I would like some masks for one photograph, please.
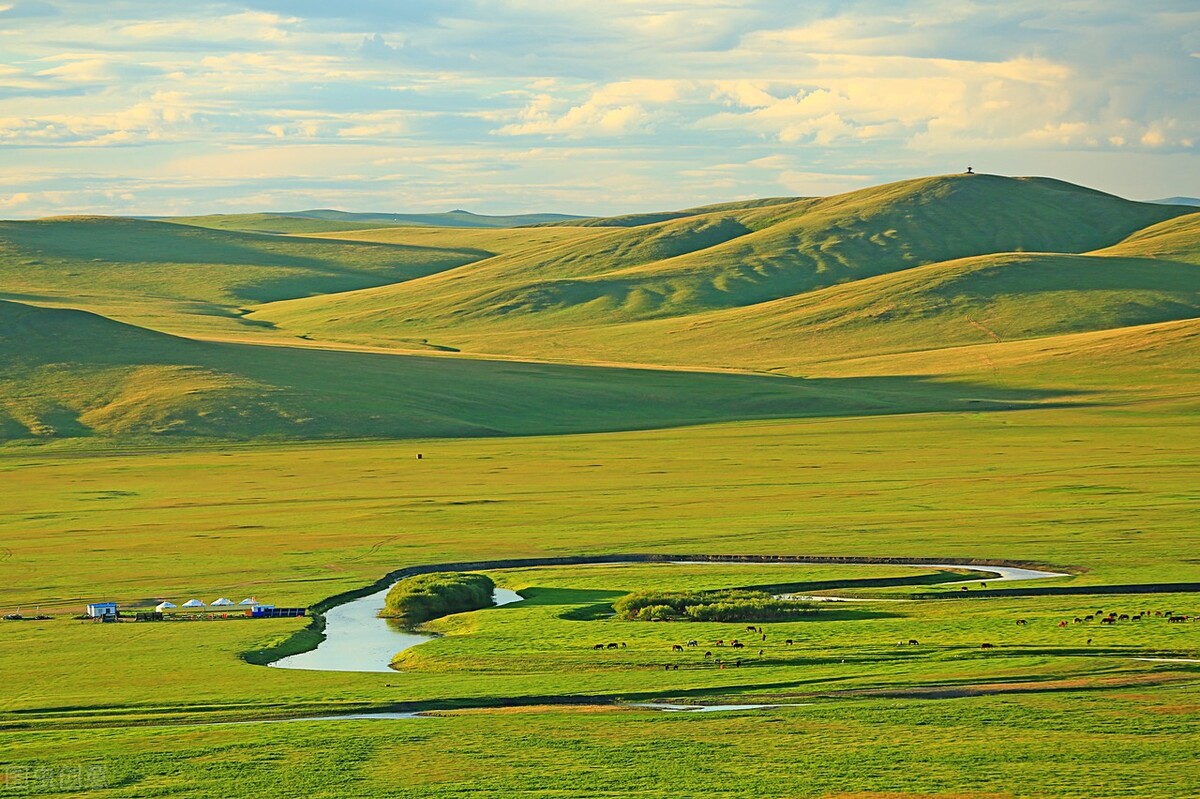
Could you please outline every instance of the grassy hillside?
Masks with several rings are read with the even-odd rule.
[[[455,358],[401,356],[193,341],[155,333],[84,312],[0,302],[0,438],[15,439],[201,437],[235,439],[395,438],[520,435],[636,429],[746,419],[1013,407],[1049,396],[1037,391],[984,391],[891,377],[844,381],[810,381],[728,374],[584,367]]]
[[[1136,231],[1186,212],[1183,208],[1135,203],[1050,179],[960,175],[908,181],[833,197],[706,214],[615,231],[598,238],[512,253],[471,267],[397,286],[268,305],[254,315],[298,332],[355,341],[386,342],[390,336],[420,336],[450,344],[459,335],[479,332],[564,329],[663,317],[681,317],[722,308],[747,306],[938,262],[993,253],[1022,252],[1081,253],[1115,244]]]
[[[605,358],[619,361],[721,366],[803,372],[819,363],[864,356],[1033,338],[1200,317],[1200,268],[1182,259],[1200,257],[1200,245],[1190,252],[1172,252],[1176,259],[1111,255],[1006,254],[982,256],[915,268],[753,306],[695,315],[681,319],[652,320],[597,328],[577,327],[553,331],[548,334],[471,332],[448,338],[463,349],[570,359]]]
[[[125,320],[173,330],[236,328],[240,309],[254,303],[400,282],[475,261],[491,253],[469,248],[334,242],[220,231],[142,220],[96,217],[73,217],[24,222],[0,222],[0,298],[66,305],[102,312]]]

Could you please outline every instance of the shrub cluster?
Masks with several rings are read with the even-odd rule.
[[[389,590],[381,616],[399,618],[410,624],[417,624],[447,615],[490,607],[493,603],[494,582],[487,575],[467,573],[433,573],[401,579]]]
[[[685,620],[719,622],[752,622],[785,621],[816,612],[815,605],[777,599],[766,592],[737,590],[702,592],[637,592],[626,595],[615,602],[613,607],[618,617],[628,620],[651,621],[666,621]]]

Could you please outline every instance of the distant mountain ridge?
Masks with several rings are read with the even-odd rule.
[[[389,227],[415,226],[461,228],[511,228],[550,224],[566,224],[591,218],[555,213],[542,213],[503,215],[482,215],[460,209],[439,213],[412,214],[398,213],[358,213],[329,209],[311,209],[291,212],[267,212],[244,214],[219,214],[178,217],[154,217],[155,220],[217,229],[273,233],[314,233]]]
[[[1155,204],[1172,205],[1179,205],[1200,207],[1200,198],[1180,196],[1171,197],[1147,201]]]

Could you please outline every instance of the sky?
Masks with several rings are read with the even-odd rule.
[[[1200,4],[1193,0],[665,0],[261,0],[172,3],[159,0],[0,0],[0,218],[77,214],[169,215],[336,208],[352,211],[429,211],[609,213],[671,209],[752,197],[826,195],[905,178],[963,171],[1053,176],[1136,199],[1200,195]]]

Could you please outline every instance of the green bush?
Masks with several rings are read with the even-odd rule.
[[[635,592],[618,599],[612,606],[619,617],[627,620],[650,621],[692,620],[699,621],[734,622],[786,621],[817,612],[815,605],[777,599],[764,591],[724,590],[707,592]]]
[[[381,616],[403,619],[407,624],[417,624],[447,615],[490,607],[493,603],[494,582],[486,575],[467,573],[434,573],[401,579],[389,590]]]

